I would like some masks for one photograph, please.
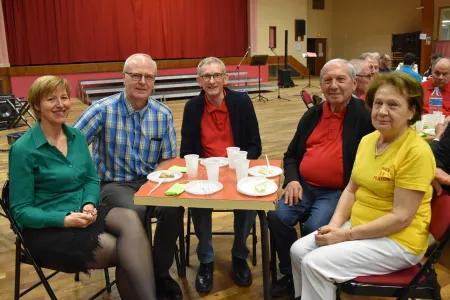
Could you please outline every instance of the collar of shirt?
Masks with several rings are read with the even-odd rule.
[[[226,95],[226,91],[224,90],[223,89],[224,98],[219,107],[215,105],[210,101],[205,93],[204,97],[205,103],[205,107],[208,113],[213,113],[211,112],[217,111],[227,113],[228,111],[225,100]]]
[[[147,104],[142,109],[138,110],[134,109],[130,102],[128,100],[125,95],[125,92],[122,92],[121,97],[122,100],[125,105],[128,115],[131,115],[137,112],[139,113],[141,118],[142,118],[145,111],[146,111],[150,104],[150,101],[147,101]]]
[[[345,115],[347,109],[347,105],[344,110],[340,112],[336,112],[336,113],[331,111],[330,104],[328,101],[326,101],[323,106],[323,118],[328,119],[330,118],[334,118],[343,119]]]
[[[36,122],[32,128],[30,130],[32,136],[34,140],[36,147],[37,148],[38,148],[46,144],[48,144],[48,141],[44,134],[40,125],[40,122]],[[67,125],[63,124],[63,129],[66,135],[68,142],[72,141],[74,139],[75,135],[71,128],[70,129]]]
[[[431,78],[429,79],[423,83],[423,87],[428,90],[432,92],[433,91],[435,87]],[[440,88],[441,93],[442,92],[446,92],[445,91],[450,89],[450,81],[442,88]]]

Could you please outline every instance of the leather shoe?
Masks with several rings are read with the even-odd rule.
[[[233,257],[232,260],[232,277],[235,283],[240,286],[250,286],[252,283],[252,275],[246,260],[241,258]]]
[[[212,263],[200,263],[200,264],[196,277],[195,285],[197,292],[202,293],[206,293],[211,291],[213,284],[213,278],[214,262],[210,262]]]
[[[293,296],[294,294],[294,289],[292,275],[284,275],[284,276],[275,282],[272,286],[272,296],[273,298],[277,298],[289,296]]]
[[[156,291],[157,299],[174,299],[179,300],[183,299],[183,295],[180,287],[178,283],[169,275],[161,277],[156,277],[155,279]]]

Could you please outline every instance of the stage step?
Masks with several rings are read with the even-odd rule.
[[[197,82],[197,74],[183,74],[181,75],[160,76],[156,77],[154,91],[152,95],[156,98],[162,100],[184,98],[188,98],[196,95],[200,92],[200,88]],[[79,98],[84,102],[89,104],[97,100],[122,91],[123,89],[123,78],[111,78],[113,79],[89,80],[84,80],[79,82]],[[253,77],[249,78],[247,72],[229,72],[228,86],[233,89],[244,91],[249,93],[258,91],[258,78]],[[276,85],[261,84],[261,92],[276,90]]]

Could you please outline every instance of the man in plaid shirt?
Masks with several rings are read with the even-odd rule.
[[[123,92],[105,98],[95,102],[84,112],[74,126],[81,130],[86,136],[88,143],[92,143],[93,156],[101,182],[101,201],[108,205],[134,209],[145,223],[150,220],[144,220],[145,206],[136,206],[133,202],[133,195],[146,181],[146,175],[152,172],[161,160],[169,159],[176,156],[176,134],[171,110],[165,105],[155,100],[150,97],[154,84],[157,71],[156,63],[149,55],[140,53],[129,56],[125,62],[123,70],[125,88]],[[155,234],[153,258],[154,258],[154,269],[158,298],[181,299],[182,295],[180,287],[169,275],[169,269],[173,262],[175,246],[183,220],[183,209],[174,207],[152,207],[153,213],[158,219],[158,223]]]

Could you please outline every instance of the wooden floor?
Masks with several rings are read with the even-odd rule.
[[[296,87],[280,90],[281,97],[291,100],[277,99],[277,93],[263,93],[270,100],[266,102],[253,101],[258,118],[263,147],[263,154],[267,154],[271,158],[281,158],[294,133],[299,119],[306,109],[299,96],[300,89],[307,84],[307,80],[296,80]],[[195,237],[192,237],[192,247],[190,253],[191,266],[187,268],[187,278],[182,280],[177,277],[175,265],[171,270],[173,277],[178,280],[183,289],[184,299],[263,299],[261,259],[258,243],[258,263],[256,267],[251,266],[253,277],[253,284],[247,288],[236,287],[231,279],[230,274],[231,267],[230,263],[232,236],[214,236],[215,258],[214,288],[211,293],[206,295],[200,295],[196,292],[194,283],[198,264],[195,252],[197,242]],[[75,282],[72,274],[60,274],[50,281],[59,299],[86,299],[103,285],[103,271],[93,271],[90,276],[82,274],[80,282]],[[0,299],[12,299],[14,282],[14,237],[5,218],[0,217]],[[27,129],[25,128],[15,128],[17,129],[0,131],[0,182],[2,185],[7,176],[8,147],[5,135],[9,133]],[[177,131],[177,146],[180,142],[180,130],[184,105],[187,100],[167,101],[174,114],[175,124]],[[228,213],[214,213],[214,230],[232,230],[232,215]],[[450,271],[440,266],[438,270],[439,280],[442,286],[442,299],[450,299]],[[21,287],[28,287],[36,278],[34,270],[26,265],[22,270],[22,276]],[[74,98],[70,122],[76,119],[86,106]],[[38,288],[23,299],[44,299],[48,298],[43,288]],[[112,294],[103,296],[99,299],[120,299],[117,290],[114,286]],[[360,299],[344,295],[342,299]],[[318,88],[308,88],[313,92],[319,92]],[[317,78],[311,82],[318,87]],[[380,298],[363,298],[373,300]]]

